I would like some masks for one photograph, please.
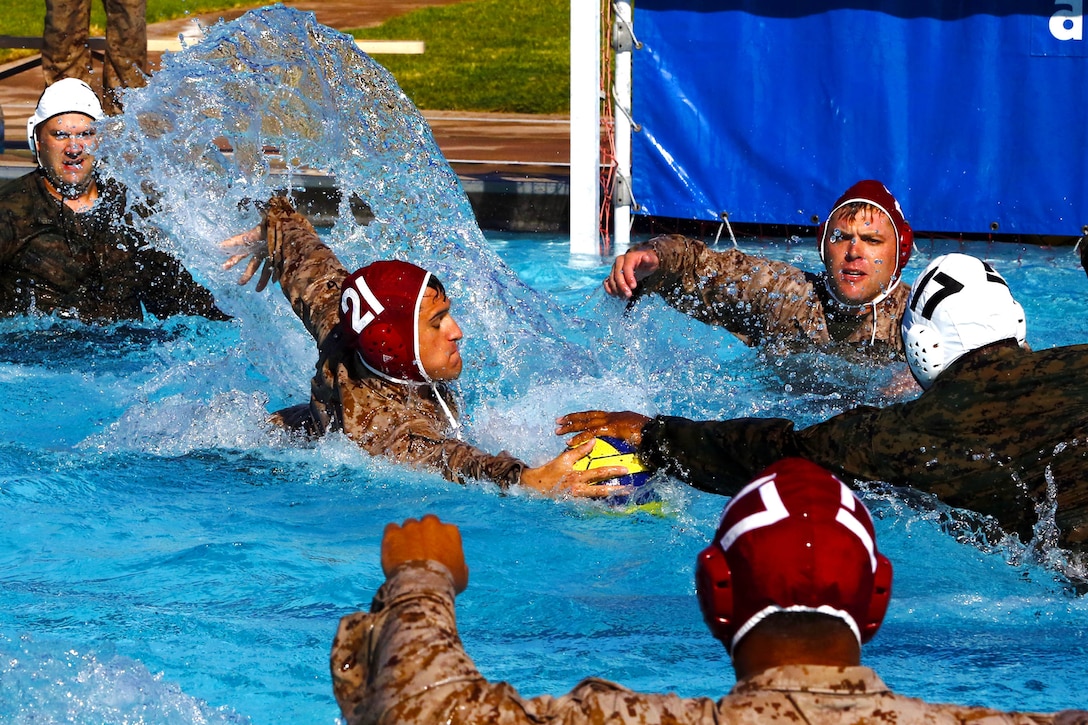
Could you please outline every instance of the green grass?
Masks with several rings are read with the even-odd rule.
[[[426,8],[393,19],[378,27],[348,31],[358,39],[424,40],[427,49],[422,56],[381,55],[376,60],[391,71],[412,101],[421,109],[560,114],[569,113],[569,74],[570,0],[471,0],[447,6]],[[40,36],[44,27],[45,0],[0,0],[0,35]],[[251,0],[148,0],[148,23],[235,7],[261,6]],[[92,36],[104,33],[104,14],[100,0],[92,4]],[[0,64],[34,52],[0,49]]]
[[[0,0],[0,35],[25,36],[41,36],[44,28],[45,0]],[[253,0],[147,0],[147,23],[152,23],[182,17],[186,15],[255,5]],[[90,30],[92,36],[102,36],[105,29],[105,14],[101,0],[92,0]],[[28,50],[0,49],[0,63],[36,53]]]
[[[570,0],[474,0],[441,7],[426,8],[391,20],[376,28],[349,30],[356,38],[375,39],[424,40],[426,49],[422,56],[381,55],[376,59],[392,73],[411,100],[421,109],[563,114],[569,113],[569,74]]]

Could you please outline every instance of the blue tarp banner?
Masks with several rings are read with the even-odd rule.
[[[976,2],[845,0],[636,0],[633,28],[641,47],[633,53],[633,191],[637,214],[697,219],[780,224],[813,224],[851,183],[864,178],[881,179],[898,198],[915,229],[937,232],[985,232],[1079,236],[1088,219],[1088,41],[1084,36],[1083,0],[980,0]]]

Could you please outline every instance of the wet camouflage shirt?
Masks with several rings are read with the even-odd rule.
[[[788,264],[745,254],[735,249],[713,251],[701,242],[678,235],[660,236],[633,249],[651,247],[659,257],[659,270],[643,280],[637,289],[640,294],[656,293],[674,308],[705,323],[724,327],[749,345],[779,347],[788,351],[819,349],[850,356],[861,350],[866,357],[880,359],[903,359],[899,325],[909,294],[909,286],[901,283],[883,300],[876,305],[875,318],[870,305],[862,315],[835,302],[827,288],[824,276],[803,271]]]
[[[41,173],[34,172],[0,186],[0,314],[10,316],[34,311],[76,317],[83,321],[141,320],[144,310],[159,318],[180,314],[199,315],[215,320],[230,319],[217,308],[210,292],[198,284],[174,257],[153,248],[124,219],[125,199],[123,189],[111,182],[99,183],[99,197],[92,211],[78,214],[47,193]]]
[[[356,613],[342,618],[331,649],[330,663],[334,693],[348,725],[393,724],[410,725],[503,723],[518,724],[710,725],[889,723],[935,723],[984,725],[1052,723],[1053,716],[1003,713],[986,709],[932,704],[894,694],[870,668],[797,665],[773,668],[737,683],[730,693],[721,699],[683,698],[670,694],[640,694],[603,679],[585,679],[566,695],[523,698],[509,683],[492,683],[484,679],[462,647],[455,624],[453,579],[443,565],[433,561],[407,562],[394,570],[373,601],[370,614]]]
[[[662,468],[704,490],[731,496],[765,467],[787,455],[808,458],[848,480],[880,481],[930,492],[949,505],[993,516],[1007,530],[1028,541],[1041,514],[1053,517],[1058,529],[1057,544],[1066,549],[1088,551],[1088,345],[1029,352],[1008,341],[976,350],[953,363],[917,399],[884,408],[860,407],[798,431],[785,419],[738,419],[721,422],[696,422],[680,418],[658,417],[644,427],[640,453],[648,464]]]
[[[312,380],[310,410],[318,433],[339,429],[372,455],[385,455],[401,462],[421,465],[436,470],[451,481],[464,482],[468,479],[489,480],[503,487],[519,482],[525,463],[504,452],[493,456],[450,435],[450,426],[434,395],[443,394],[455,416],[458,409],[444,386],[398,384],[383,380],[365,368],[354,353],[340,342],[339,309],[341,284],[348,273],[328,246],[322,243],[312,225],[279,196],[271,201],[267,221],[270,256],[283,292],[296,314],[317,342],[319,354],[316,372]]]

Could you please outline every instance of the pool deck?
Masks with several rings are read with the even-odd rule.
[[[458,176],[472,204],[480,226],[489,230],[556,232],[569,232],[569,117],[510,114],[490,114],[423,110],[438,146]],[[26,123],[45,85],[40,67],[35,67],[0,80],[0,100],[5,128],[0,154],[0,180],[18,177],[34,168],[26,142]],[[374,26],[393,16],[426,6],[453,4],[459,0],[315,0],[308,2],[291,2],[292,7],[314,12],[318,21],[338,29]],[[148,39],[173,40],[193,24],[193,18],[148,25]],[[208,25],[221,18],[229,20],[245,12],[241,9],[196,17]],[[148,57],[153,71],[158,67],[162,53],[151,52]]]

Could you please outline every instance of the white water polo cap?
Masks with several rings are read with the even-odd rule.
[[[98,97],[92,89],[84,81],[74,78],[62,78],[46,88],[40,97],[34,113],[27,121],[27,137],[29,148],[37,159],[36,136],[36,129],[38,125],[56,116],[69,113],[79,113],[98,121],[104,120],[105,115]]]
[[[977,258],[962,254],[947,254],[934,259],[926,268],[912,287],[909,302],[901,323],[901,331],[909,368],[923,389],[928,389],[943,370],[968,352],[1005,339],[1014,339],[1022,346],[1026,337],[1026,321],[1023,309],[1013,296],[1005,279],[989,264]]]

